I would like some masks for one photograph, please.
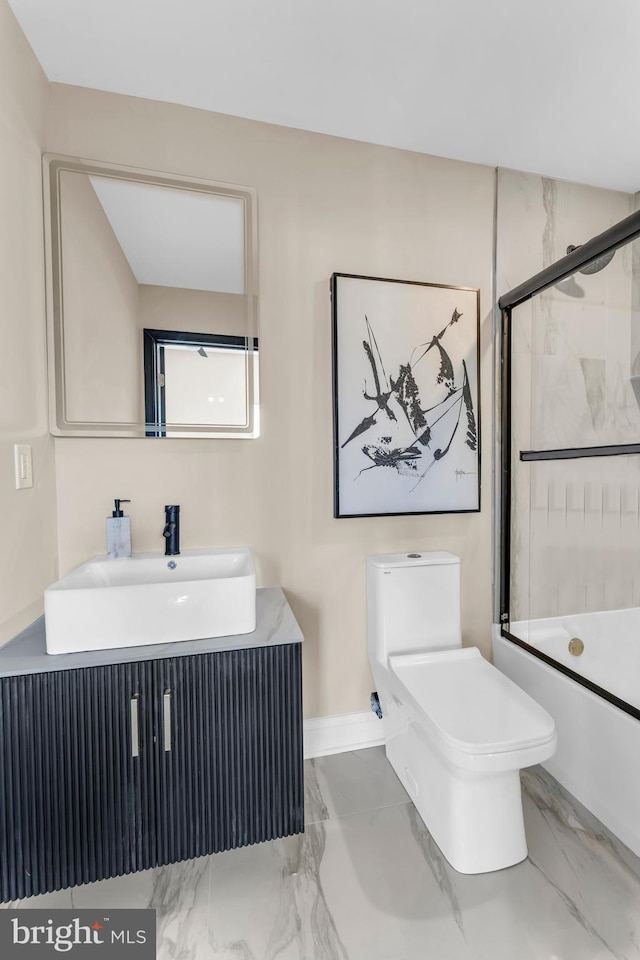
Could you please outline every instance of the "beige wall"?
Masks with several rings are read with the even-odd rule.
[[[490,488],[492,267],[494,176],[492,169],[223,116],[177,106],[53,84],[46,147],[60,153],[248,185],[257,188],[259,210],[261,435],[257,440],[158,440],[61,439],[56,441],[60,562],[62,572],[104,549],[104,519],[113,497],[130,497],[134,550],[160,550],[164,503],[182,504],[183,548],[247,544],[256,556],[259,584],[282,584],[305,634],[305,715],[329,715],[367,709],[371,682],[366,651],[365,614],[365,556],[372,552],[446,548],[461,555],[463,563],[463,626],[466,640],[489,652],[491,616],[491,495]],[[481,287],[482,347],[483,508],[481,514],[336,520],[332,518],[332,421],[329,277],[335,271]]]
[[[48,90],[47,81],[6,3],[0,2],[0,356],[0,502],[2,506],[2,549],[0,553],[0,644],[42,612],[42,589],[56,577],[56,511],[53,443],[48,433],[44,307],[41,153],[43,147]],[[13,443],[31,443],[33,454],[34,488],[16,492],[14,488]]]
[[[246,328],[245,299],[244,295],[141,284],[139,290],[138,324],[140,328],[183,331],[199,333],[245,336]]]
[[[143,419],[142,384],[142,349],[138,326],[138,284],[88,176],[82,172],[62,171],[60,188],[62,269],[63,273],[66,419],[72,421],[136,423]]]

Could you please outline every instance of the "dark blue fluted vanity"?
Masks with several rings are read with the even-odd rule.
[[[0,649],[0,901],[5,902],[297,833],[304,830],[301,655],[302,633],[280,588],[262,588],[256,591],[256,631],[233,637],[51,656],[46,653],[43,617]]]

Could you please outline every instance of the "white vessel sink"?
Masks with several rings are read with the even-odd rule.
[[[254,569],[249,549],[239,549],[188,551],[174,557],[152,554],[139,554],[126,559],[108,560],[101,556],[88,561],[45,590],[46,651],[51,654],[174,642],[250,633],[256,626],[256,589]]]

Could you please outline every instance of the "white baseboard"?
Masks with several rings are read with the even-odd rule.
[[[304,758],[312,758],[384,744],[384,721],[370,711],[311,719],[304,721]]]

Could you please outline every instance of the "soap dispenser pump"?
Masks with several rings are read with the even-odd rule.
[[[106,524],[107,546],[107,559],[115,559],[131,557],[131,540],[130,517],[125,516],[121,508],[121,504],[131,502],[130,500],[120,499],[114,499],[115,508],[111,517],[107,517]]]

